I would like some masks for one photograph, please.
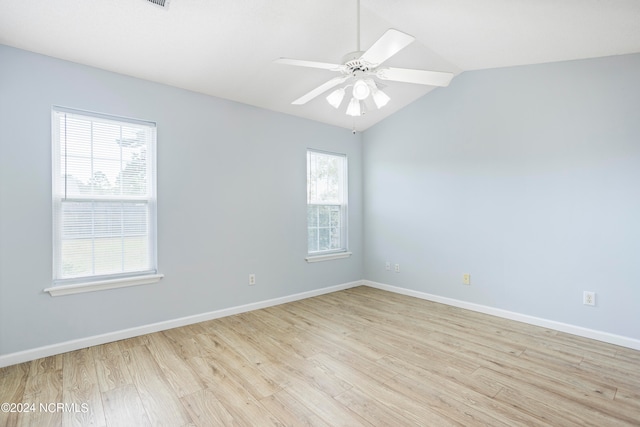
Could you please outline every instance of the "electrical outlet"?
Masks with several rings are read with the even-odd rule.
[[[463,275],[463,284],[468,285],[470,285],[470,274],[466,273],[464,274]]]
[[[248,284],[251,285],[255,285],[256,283],[256,275],[254,274],[250,274],[249,276],[249,280]]]
[[[390,271],[391,269],[391,263],[387,261],[385,264],[385,270]]]
[[[395,265],[395,271],[396,273],[400,273],[400,266],[397,262]]]
[[[596,296],[595,292],[589,291],[584,291],[583,294],[583,304],[586,305],[595,306],[595,300]]]

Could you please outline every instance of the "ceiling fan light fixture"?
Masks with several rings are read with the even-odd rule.
[[[361,112],[360,101],[354,97],[350,99],[350,101],[346,111],[346,114],[354,117],[361,116]]]
[[[371,90],[368,84],[363,80],[358,80],[354,83],[353,88],[353,97],[360,101],[365,99],[370,95],[371,91]]]
[[[383,107],[390,101],[390,97],[385,93],[383,91],[376,88],[376,89],[372,90],[372,97],[377,108],[379,109]]]
[[[391,28],[387,30],[365,51],[360,50],[360,0],[357,0],[357,36],[356,51],[347,54],[343,59],[341,64],[283,58],[279,58],[275,62],[288,65],[328,70],[342,74],[326,82],[293,101],[293,105],[302,105],[323,94],[332,91],[326,98],[328,103],[337,109],[343,104],[346,90],[351,87],[351,97],[346,110],[346,114],[355,117],[364,115],[373,103],[379,110],[389,103],[390,97],[378,88],[378,83],[372,79],[435,86],[447,86],[453,77],[453,73],[414,69],[387,67],[381,68],[382,64],[413,42],[416,38],[401,31]],[[168,0],[146,0],[150,1],[170,1]],[[368,101],[369,96],[373,102]]]
[[[345,88],[339,88],[329,94],[326,98],[327,102],[332,106],[337,109],[341,104],[344,98],[345,94]]]

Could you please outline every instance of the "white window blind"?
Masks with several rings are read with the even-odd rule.
[[[326,153],[318,151],[307,150],[307,216],[308,238],[308,254],[320,254],[347,250],[347,160],[345,155]]]
[[[52,116],[53,164],[53,186],[54,258],[53,263],[54,285],[156,273],[156,192],[155,151],[156,129],[154,123],[108,116],[54,107]]]

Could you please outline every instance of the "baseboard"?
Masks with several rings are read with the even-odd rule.
[[[640,350],[640,340],[554,321],[496,308],[389,285],[371,281],[363,280],[338,285],[228,308],[136,327],[36,348],[4,355],[0,355],[0,368],[45,357],[142,335],[156,332],[259,309],[296,301],[363,285],[383,290],[496,316],[592,339],[633,349]]]
[[[361,280],[347,283],[300,293],[214,311],[165,321],[74,340],[3,355],[0,355],[0,368],[45,357],[120,340],[188,325],[241,313],[260,309],[347,289],[365,284]]]
[[[550,329],[600,341],[633,349],[640,350],[640,340],[596,330],[536,317],[501,309],[440,296],[403,288],[370,281],[364,280],[364,285],[379,289],[448,305],[525,323]]]

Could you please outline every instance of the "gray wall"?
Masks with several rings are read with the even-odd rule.
[[[0,45],[0,354],[4,354],[236,306],[362,279],[361,136],[338,128],[46,57]],[[52,104],[155,121],[158,127],[158,199],[159,267],[165,278],[158,284],[53,298],[42,291],[51,285],[52,231],[51,208],[51,146],[50,115]],[[306,250],[306,151],[308,147],[347,154],[349,159],[350,209],[349,213],[351,258],[311,264],[305,262]],[[248,287],[248,274],[257,274],[257,286]]]
[[[364,278],[374,281],[640,339],[640,105],[640,55],[471,72],[456,77],[449,88],[438,89],[357,137],[342,129],[0,46],[0,355],[336,285]],[[53,104],[158,122],[159,265],[166,277],[158,284],[54,298],[41,291],[51,283],[51,158],[50,109]],[[347,153],[350,163],[350,259],[306,264],[305,151],[307,147]],[[582,306],[582,290],[597,291],[597,307]],[[384,271],[384,261],[401,264],[401,273]],[[461,285],[462,273],[472,274],[472,286]],[[257,274],[257,286],[247,287],[248,273]]]
[[[639,339],[640,335],[640,54],[616,57],[470,72],[457,76],[449,87],[434,91],[366,132],[363,146],[365,218],[365,277],[373,281]],[[597,307],[581,304],[584,289],[597,292]],[[384,271],[385,260],[401,264],[401,273]],[[472,286],[462,286],[462,273],[471,273]]]

